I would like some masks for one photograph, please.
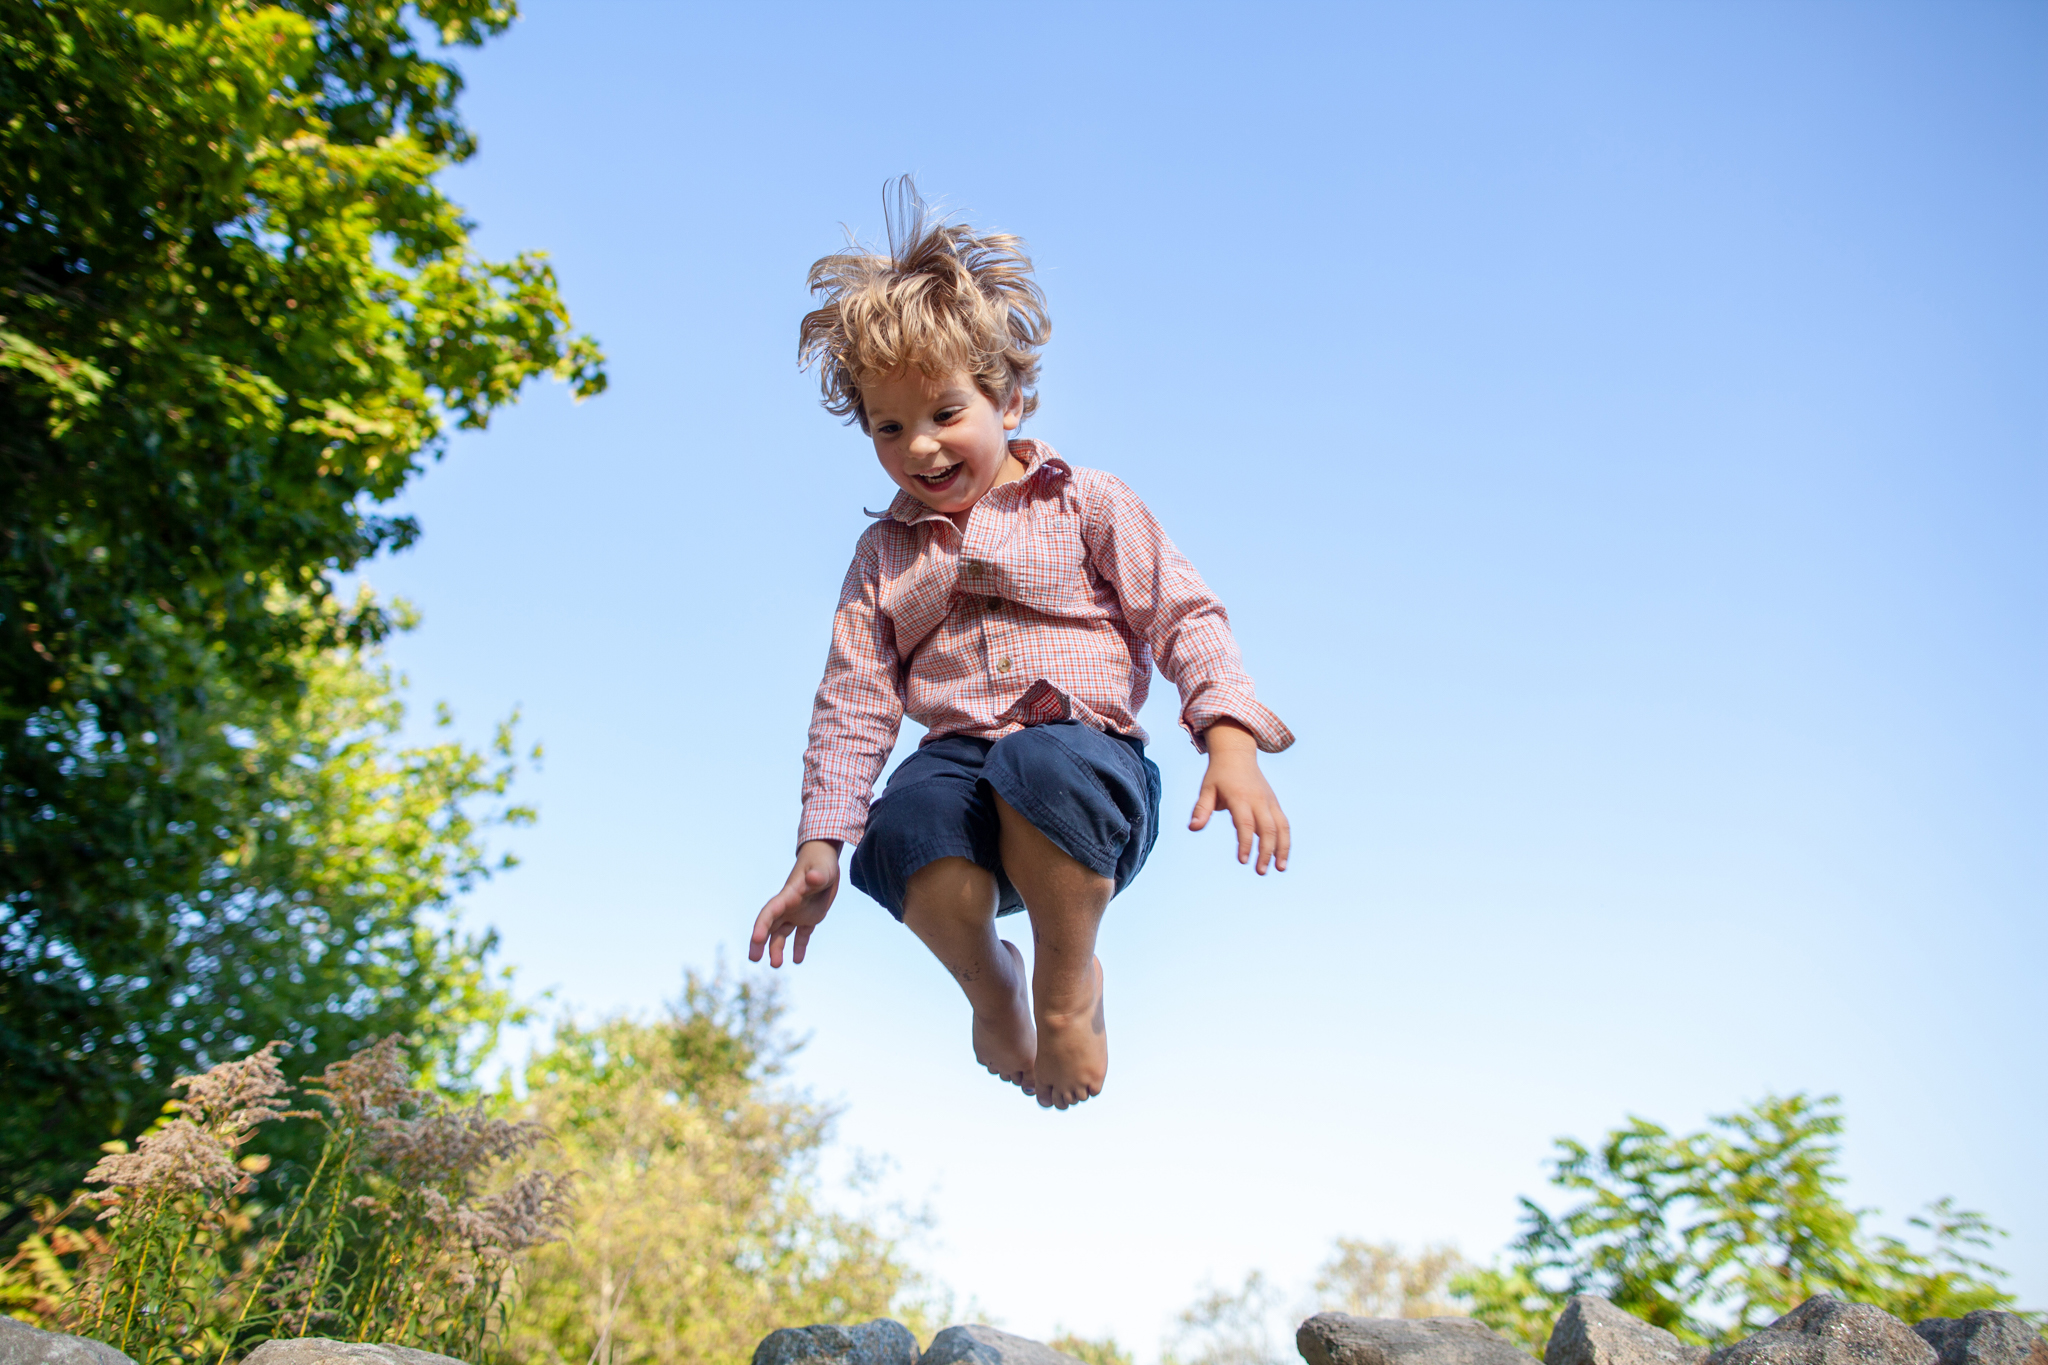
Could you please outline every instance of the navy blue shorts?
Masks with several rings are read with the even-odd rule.
[[[1101,732],[1077,720],[1028,727],[995,741],[966,736],[948,736],[929,742],[899,765],[869,812],[867,827],[850,863],[850,881],[901,920],[906,883],[918,870],[942,857],[962,856],[995,874],[999,914],[1011,914],[1025,906],[1001,867],[997,794],[1062,850],[1096,874],[1113,878],[1118,893],[1135,877],[1156,842],[1161,776],[1136,739]]]

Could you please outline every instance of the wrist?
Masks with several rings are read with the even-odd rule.
[[[1248,729],[1232,719],[1225,717],[1214,722],[1202,732],[1203,745],[1212,760],[1219,756],[1242,756],[1255,757],[1258,750],[1256,739]]]

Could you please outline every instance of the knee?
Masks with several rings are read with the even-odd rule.
[[[1001,797],[997,798],[1004,866],[1013,881],[1026,880],[1041,886],[1049,882],[1066,894],[1099,895],[1105,902],[1114,891],[1115,879],[1096,871],[1077,859]]]
[[[905,883],[904,902],[905,921],[942,919],[963,920],[991,918],[995,912],[997,887],[993,874],[966,857],[950,856],[933,860],[914,872]]]

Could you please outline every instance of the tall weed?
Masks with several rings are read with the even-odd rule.
[[[508,1162],[529,1156],[550,1138],[542,1124],[502,1120],[416,1085],[401,1042],[393,1035],[324,1070],[305,1091],[315,1106],[291,1109],[277,1044],[175,1084],[184,1093],[131,1152],[115,1144],[86,1177],[94,1187],[65,1208],[43,1207],[37,1228],[0,1273],[0,1299],[47,1324],[110,1343],[145,1365],[226,1365],[266,1339],[306,1335],[395,1343],[475,1358],[503,1328],[517,1256],[556,1237],[568,1213],[568,1178],[523,1159],[524,1173],[507,1179]],[[311,1169],[279,1171],[270,1183],[281,1196],[267,1204],[248,1198],[270,1161],[242,1151],[265,1122],[317,1122],[326,1133]]]

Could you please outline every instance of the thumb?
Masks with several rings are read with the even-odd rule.
[[[1215,807],[1217,794],[1214,782],[1204,780],[1190,819],[1189,829],[1196,831],[1205,828]]]

